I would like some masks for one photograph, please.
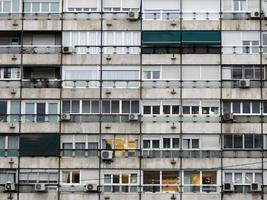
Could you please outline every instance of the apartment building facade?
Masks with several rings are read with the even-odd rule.
[[[267,199],[267,153],[267,70],[267,0],[76,0],[0,0],[0,199],[27,200],[86,200],[151,200],[210,200],[262,200]]]

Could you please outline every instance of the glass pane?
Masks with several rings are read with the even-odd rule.
[[[82,101],[82,113],[90,113],[90,101]]]
[[[262,136],[260,135],[254,135],[254,148],[262,148],[263,147],[263,143]]]
[[[245,182],[246,184],[250,184],[253,183],[253,174],[251,173],[245,173]]]
[[[105,174],[104,177],[104,183],[111,184],[111,175],[109,174]]]
[[[199,139],[192,139],[192,148],[199,148]]]
[[[234,148],[242,148],[243,147],[242,140],[242,136],[240,135],[234,135]]]
[[[234,173],[235,177],[235,179],[234,179],[236,184],[241,184],[242,182],[242,173]]]
[[[122,184],[128,184],[129,182],[129,174],[127,173],[122,173]]]
[[[243,102],[243,113],[250,113],[250,102]]]
[[[18,149],[19,147],[18,137],[16,136],[9,136],[8,139],[8,149]]]
[[[244,135],[245,139],[245,148],[253,148],[253,135]]]
[[[120,183],[120,179],[119,176],[120,178],[119,174],[113,174],[113,182],[111,183]]]
[[[71,113],[79,113],[80,111],[80,101],[72,101],[72,109]]]
[[[92,113],[99,113],[99,101],[92,101]]]
[[[150,148],[150,140],[143,140],[143,148]]]
[[[238,100],[237,102],[233,102],[233,112],[236,113],[240,113],[240,103]]]
[[[62,104],[62,112],[65,113],[70,113],[70,101],[63,101]]]
[[[152,140],[152,148],[159,148],[160,147],[160,143],[159,140]]]
[[[143,182],[145,184],[160,184],[160,172],[158,171],[144,171],[144,175]]]
[[[20,0],[12,0],[12,11],[15,12],[19,12],[20,2]]]
[[[41,7],[41,11],[44,12],[48,13],[49,11],[49,3],[47,2],[42,2]]]
[[[34,112],[34,103],[26,103],[26,112],[27,116],[26,114],[26,120],[29,122],[33,122],[34,120],[34,114],[33,116]]]
[[[3,12],[6,12],[10,13],[11,11],[11,1],[3,1]]]
[[[57,122],[58,115],[57,117],[58,109],[58,104],[56,103],[49,103],[48,106],[48,115],[49,113],[48,120],[50,122]]]
[[[130,101],[122,101],[122,113],[130,113]]]
[[[225,135],[224,138],[224,148],[233,148],[233,146],[232,135]]]
[[[30,13],[31,9],[31,3],[24,3],[24,12],[26,13]]]
[[[5,136],[0,136],[0,149],[5,149]]]
[[[110,101],[102,101],[102,113],[110,113],[111,112],[110,107]]]
[[[168,105],[164,105],[163,108],[163,114],[170,114],[170,108],[172,108]]]
[[[163,148],[170,148],[171,147],[170,144],[171,146],[170,138],[163,138]]]
[[[258,183],[262,184],[262,174],[260,173],[255,173],[255,182]]]
[[[257,114],[261,113],[260,112],[260,102],[252,102],[252,113]]]
[[[179,148],[179,138],[173,138],[172,141],[173,148]]]
[[[232,173],[225,173],[225,181],[224,179],[225,183],[232,183]]]
[[[216,184],[217,182],[217,176],[215,171],[210,171],[212,172],[202,172],[202,184]]]
[[[112,101],[111,104],[111,113],[119,113],[120,112],[119,107],[119,101]]]
[[[39,12],[40,10],[40,3],[34,2],[32,4],[32,12]]]
[[[131,113],[139,113],[139,101],[131,101]]]
[[[51,3],[51,12],[59,12],[59,3]]]

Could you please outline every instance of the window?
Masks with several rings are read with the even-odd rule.
[[[245,0],[233,0],[233,11],[237,12],[240,11],[246,11],[247,9],[247,1]]]
[[[253,182],[254,183],[262,184],[262,174],[261,172],[247,171],[243,171],[233,172],[228,171],[224,172],[224,183],[233,183],[235,188],[235,192],[238,193],[246,193],[250,192],[250,186]]]
[[[0,135],[0,157],[3,156],[8,156],[13,157],[11,156],[16,156],[18,155],[19,143],[19,137],[17,136],[6,136]]]
[[[259,41],[242,41],[243,51],[243,53],[247,53],[252,54],[250,53],[256,54],[254,53],[259,53],[260,48],[259,47]]]
[[[245,134],[243,135],[224,135],[224,148],[227,149],[260,149],[263,147],[262,136],[263,135],[257,134]]]
[[[16,183],[16,171],[10,170],[1,170],[0,173],[0,184],[4,184],[9,181],[12,183]]]
[[[160,79],[160,71],[144,71],[143,74],[143,79],[151,80]]]
[[[184,171],[184,180],[183,178],[184,184],[184,192],[217,192],[217,172],[215,171]]]
[[[0,13],[15,13],[19,12],[20,8],[20,1],[18,0],[0,0]]]
[[[3,67],[5,68],[0,68],[0,79],[9,80],[19,80],[20,76],[20,70],[21,69],[17,68]]]
[[[20,102],[18,101],[0,101],[0,122],[18,122],[20,118]]]
[[[264,69],[262,66],[252,65],[245,65],[239,66],[241,65],[237,65],[233,66],[223,66],[222,68],[223,80],[238,80],[242,79],[259,80],[264,79]]]
[[[201,148],[199,146],[199,139],[183,139],[183,149],[197,149]]]
[[[124,193],[133,192],[138,192],[138,178],[137,173],[131,172],[118,172],[120,173],[104,174],[104,192],[126,192]]]
[[[138,140],[137,138],[123,137],[119,137],[119,136],[114,139],[107,138],[102,140],[102,149],[111,150],[115,150],[115,157],[125,157],[123,156],[130,157],[135,157],[137,152],[138,146]]]
[[[97,8],[79,8],[69,7],[68,10],[68,12],[97,12]]]
[[[60,12],[60,9],[59,2],[25,2],[24,5],[24,12],[27,13],[56,13]]]
[[[44,122],[58,122],[58,102],[23,102],[25,117],[25,121],[30,123],[35,122],[39,123]]]
[[[80,171],[63,171],[62,174],[62,183],[73,184],[80,184]]]
[[[237,115],[259,115],[261,112],[261,105],[260,101],[235,101],[233,102],[223,102],[223,112],[226,113],[232,112],[233,113]]]
[[[19,178],[20,183],[37,183],[56,184],[58,181],[58,175],[57,171],[49,170],[21,170],[19,174],[20,177]]]

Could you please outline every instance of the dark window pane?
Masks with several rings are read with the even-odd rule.
[[[131,113],[139,113],[139,101],[131,101]]]
[[[160,114],[160,106],[154,106],[152,107],[153,109],[153,114]]]
[[[163,114],[170,114],[170,106],[168,105],[164,105],[163,108]]]
[[[260,113],[260,102],[252,102],[252,113]]]
[[[122,101],[122,113],[130,113],[130,101]]]
[[[236,113],[240,113],[240,102],[239,101],[237,102],[233,102],[233,112]]]
[[[223,105],[223,112],[226,113],[230,113],[231,111],[231,103],[229,102],[224,102]]]
[[[243,102],[243,113],[250,113],[250,102]]]
[[[112,101],[111,104],[111,109],[112,109],[111,113],[119,113],[119,101]]]
[[[143,140],[143,148],[150,148],[150,140]]]
[[[146,184],[160,184],[160,172],[158,171],[144,171],[144,178],[143,183]]]
[[[199,114],[199,107],[197,106],[192,106],[192,114]]]
[[[37,116],[37,122],[44,122],[45,120],[45,103],[37,103],[37,114],[36,112]]]
[[[82,104],[82,113],[90,113],[90,101],[83,101]]]
[[[243,147],[242,142],[242,136],[236,135],[234,137],[234,148],[242,148]]]
[[[183,114],[190,114],[190,106],[183,106]]]
[[[111,109],[110,111],[110,101],[102,101],[102,113],[110,113]]]
[[[179,114],[179,106],[172,106],[172,114]]]
[[[72,113],[79,113],[80,111],[80,101],[72,101]]]
[[[225,135],[224,138],[224,148],[232,148],[233,146],[232,135]]]
[[[192,148],[199,148],[199,139],[192,139]]]
[[[159,141],[160,140],[152,140],[152,148],[159,148],[160,145],[158,144],[160,144]]]
[[[253,148],[253,135],[244,135],[245,139],[245,148]]]
[[[144,106],[144,114],[151,114],[151,106]]]
[[[240,68],[233,68],[233,79],[242,79],[242,69]]]
[[[70,101],[63,101],[62,104],[62,112],[65,113],[70,113]]]
[[[173,138],[172,141],[173,148],[179,148],[179,138]]]
[[[163,138],[163,148],[170,148],[171,143],[170,142],[170,138]]]
[[[254,135],[254,148],[262,148],[263,146],[263,144],[262,135]]]

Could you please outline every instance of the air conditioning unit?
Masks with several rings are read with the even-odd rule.
[[[71,116],[70,113],[63,113],[61,116],[61,121],[70,121],[71,120]]]
[[[250,187],[250,191],[253,192],[258,192],[262,190],[261,187],[261,185],[257,183],[252,183]]]
[[[113,159],[113,151],[105,150],[101,152],[101,159],[104,161],[112,161]]]
[[[38,183],[34,185],[34,190],[37,192],[45,192],[46,191],[46,187],[45,184],[41,183]]]
[[[133,113],[129,114],[128,120],[131,121],[138,121],[139,119],[139,115],[136,113]]]
[[[239,87],[242,88],[249,88],[250,86],[250,80],[248,79],[243,79],[239,80]]]
[[[70,47],[66,46],[62,48],[62,53],[65,54],[70,54],[75,53],[75,49],[72,47]]]
[[[234,190],[234,185],[231,183],[224,183],[223,186],[223,191],[226,192],[233,192]]]
[[[233,113],[224,113],[223,116],[223,121],[231,121],[235,118],[234,117]]]
[[[253,19],[259,19],[260,17],[260,12],[258,11],[251,11],[250,14],[250,18]]]
[[[98,185],[97,184],[87,183],[84,187],[85,192],[98,192]]]
[[[139,18],[139,12],[129,11],[127,17],[128,20],[138,20]]]
[[[8,192],[16,190],[15,189],[15,184],[10,181],[7,181],[5,184],[5,191],[9,191]]]

